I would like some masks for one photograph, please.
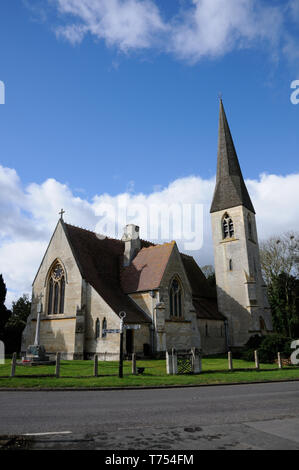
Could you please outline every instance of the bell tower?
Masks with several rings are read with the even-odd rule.
[[[211,207],[211,213],[218,306],[219,311],[228,318],[228,342],[230,347],[239,347],[244,345],[251,335],[269,332],[272,328],[272,320],[261,270],[258,239],[256,226],[255,211],[245,184],[224,109],[222,100],[220,100],[217,173],[215,190]]]

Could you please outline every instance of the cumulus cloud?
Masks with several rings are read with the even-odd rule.
[[[24,293],[31,293],[31,285],[58,219],[58,213],[62,207],[66,210],[65,219],[69,223],[103,233],[105,218],[107,223],[105,233],[119,238],[126,223],[135,223],[140,225],[142,238],[163,242],[176,239],[181,250],[194,256],[200,265],[213,264],[213,250],[209,210],[215,182],[215,178],[205,180],[199,176],[177,179],[164,188],[157,188],[150,194],[128,192],[114,196],[107,194],[95,195],[91,201],[75,196],[71,188],[53,179],[49,179],[41,184],[33,183],[24,188],[20,179],[14,169],[0,167],[0,269],[8,288],[7,304]],[[262,174],[259,179],[246,181],[256,210],[259,238],[263,239],[273,235],[279,235],[289,230],[299,231],[299,224],[297,202],[299,198],[299,174],[283,176]],[[189,226],[183,212],[178,213],[176,209],[184,207],[195,207],[202,204],[204,214],[198,218],[192,215],[193,226]],[[190,249],[189,243],[193,236],[198,245]],[[158,219],[152,209],[158,208],[162,209]],[[169,213],[171,224],[167,225]],[[153,230],[153,225],[158,227],[158,231]]]
[[[63,35],[72,43],[80,42],[87,32],[100,39],[104,39],[108,45],[114,45],[123,51],[130,49],[149,48],[154,43],[158,34],[168,28],[162,20],[158,8],[154,2],[150,0],[57,0],[58,11],[62,14],[66,14],[77,19],[77,22],[58,27],[57,35]]]
[[[281,48],[282,53],[289,55],[291,40],[295,41],[294,36],[290,38],[287,31],[286,22],[290,20],[297,21],[299,17],[299,0],[290,0],[284,4],[273,4],[260,0],[189,0],[182,2],[177,2],[177,11],[170,18],[162,14],[161,3],[157,0],[52,0],[57,9],[61,23],[56,28],[57,36],[63,37],[73,44],[81,42],[87,34],[98,40],[104,40],[108,46],[114,46],[123,52],[153,48],[169,53],[184,60],[195,63],[204,57],[217,57],[235,49],[246,48],[263,44],[268,47],[272,56],[276,54],[275,50]]]

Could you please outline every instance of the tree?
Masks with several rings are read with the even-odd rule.
[[[267,287],[267,291],[273,319],[273,327],[277,332],[293,338],[299,335],[299,307],[298,303],[299,295],[299,273],[298,264],[299,242],[299,234],[287,233],[279,237],[272,237],[261,243],[261,262],[263,274]]]
[[[271,237],[260,244],[260,252],[262,272],[267,285],[270,285],[273,279],[283,272],[289,275],[293,275],[298,278],[299,272],[299,233],[286,233],[279,237]]]
[[[19,352],[21,347],[22,333],[26,325],[27,319],[30,313],[31,309],[31,302],[28,295],[24,294],[17,301],[12,302],[12,310],[11,315],[5,326],[6,347],[8,352]]]
[[[201,269],[207,280],[210,286],[214,288],[215,286],[216,288],[216,281],[215,270],[213,266],[211,265],[206,265],[202,267],[201,268]]]
[[[4,341],[5,343],[5,326],[11,314],[10,310],[7,309],[5,305],[6,295],[7,291],[6,286],[1,273],[0,276],[0,340]]]

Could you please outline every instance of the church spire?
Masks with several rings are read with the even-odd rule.
[[[237,155],[224,109],[222,99],[220,99],[219,133],[218,136],[218,153],[217,172],[216,185],[210,212],[212,213],[242,205],[254,213],[255,213],[251,200],[244,182]]]

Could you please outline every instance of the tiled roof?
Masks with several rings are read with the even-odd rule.
[[[151,321],[147,315],[122,291],[120,283],[120,265],[124,250],[124,244],[122,241],[108,238],[103,239],[99,239],[95,233],[84,229],[67,224],[62,222],[68,239],[82,276],[100,295],[104,300],[113,310],[117,314],[123,310],[127,312],[126,323],[150,323]]]
[[[153,290],[159,287],[166,267],[174,246],[176,242],[172,242],[141,249],[137,255],[132,261],[130,265],[122,270],[121,280],[124,292],[129,293]]]

